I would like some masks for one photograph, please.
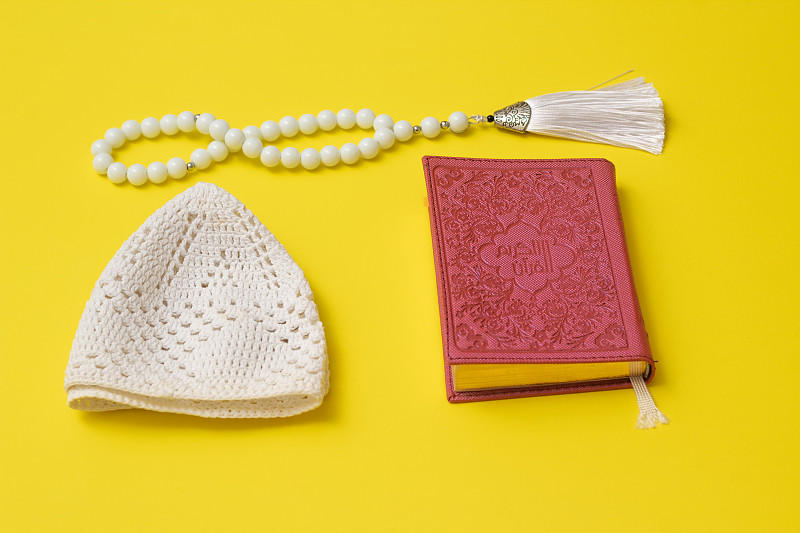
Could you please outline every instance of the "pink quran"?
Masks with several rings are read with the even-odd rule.
[[[443,344],[447,397],[452,403],[631,387],[632,376],[652,380],[654,365],[633,282],[616,191],[614,167],[607,159],[522,160],[475,159],[427,156],[423,160],[426,175]]]

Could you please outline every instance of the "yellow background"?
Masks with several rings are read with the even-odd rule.
[[[0,529],[4,532],[471,531],[798,531],[800,405],[798,332],[798,68],[798,2],[488,2],[330,3],[150,2],[124,3],[2,1],[0,5],[0,459]],[[514,158],[603,157],[615,162],[633,269],[659,370],[650,391],[673,422],[654,431],[635,431],[636,405],[632,390],[457,405],[445,401],[439,320],[421,157],[425,154]],[[71,341],[89,291],[113,253],[152,211],[200,180],[219,184],[242,200],[284,244],[303,269],[317,297],[329,344],[332,389],[319,410],[287,420],[214,420],[138,411],[87,414],[67,409],[62,381]],[[428,114],[444,119],[454,110],[483,114],[536,94],[589,87],[631,67],[655,84],[665,103],[668,135],[663,155],[499,131],[488,126],[401,144],[371,161],[312,172],[269,170],[241,155],[163,186],[114,186],[91,169],[90,143],[125,120],[189,111],[213,113],[239,127],[289,115],[366,106],[415,123]],[[114,154],[127,164],[187,155],[208,140],[196,134],[133,142]],[[357,131],[296,138],[278,145],[317,146],[359,139]]]

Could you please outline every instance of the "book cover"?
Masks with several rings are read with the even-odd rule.
[[[647,382],[653,378],[654,365],[632,278],[616,191],[614,165],[603,159],[513,160],[427,156],[423,160],[427,184],[433,246],[438,292],[448,401],[463,402],[632,387],[630,378],[636,370]],[[486,385],[462,386],[454,382],[458,372],[463,376],[477,372]],[[505,377],[491,379],[492,372]]]

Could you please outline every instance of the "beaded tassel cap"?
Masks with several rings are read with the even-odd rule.
[[[302,271],[286,250],[240,201],[216,185],[200,183],[174,198],[148,218],[120,248],[97,281],[78,326],[66,371],[65,385],[70,408],[93,411],[136,408],[213,417],[287,417],[318,407],[328,389],[329,379],[325,337],[311,290]]]

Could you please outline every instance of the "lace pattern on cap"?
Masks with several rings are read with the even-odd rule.
[[[65,386],[71,408],[97,411],[128,408],[138,408],[211,417],[285,417],[318,407],[327,391],[329,381],[325,337],[312,292],[304,274],[282,245],[239,200],[215,185],[200,183],[173,199],[155,213],[122,245],[95,285],[78,327],[66,372]]]

